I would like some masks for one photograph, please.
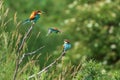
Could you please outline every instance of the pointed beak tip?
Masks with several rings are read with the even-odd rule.
[[[42,15],[43,14],[46,12],[42,11]]]

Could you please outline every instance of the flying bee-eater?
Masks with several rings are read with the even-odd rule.
[[[52,33],[61,33],[61,32],[59,29],[55,28],[49,28],[48,31],[47,36]]]
[[[64,52],[70,49],[71,47],[70,41],[67,39],[64,40],[63,48],[63,52]]]
[[[40,16],[43,12],[39,10],[35,11],[33,11],[28,19],[27,19],[22,23],[25,24],[29,22],[36,23],[37,21],[40,17]]]

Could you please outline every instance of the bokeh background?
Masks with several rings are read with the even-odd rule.
[[[18,79],[22,80],[26,78],[30,75],[38,72],[43,68],[48,65],[52,62],[60,55],[62,51],[62,47],[64,39],[69,39],[73,47],[68,51],[63,59],[56,65],[49,70],[48,73],[43,74],[42,80],[120,80],[119,71],[120,73],[120,15],[120,0],[5,0],[3,1],[1,0],[0,11],[0,64],[1,62],[0,68],[1,68],[0,72],[1,80],[10,80],[14,71],[15,65],[15,59],[17,50],[22,39],[25,34],[29,28],[31,24],[27,24],[23,25],[20,23],[29,17],[32,11],[37,10],[41,10],[45,12],[38,21],[35,25],[30,36],[25,44],[23,51],[23,53],[31,52],[37,49],[42,46],[46,46],[34,55],[26,57],[21,66],[20,67],[20,71],[18,75]],[[49,27],[56,27],[63,32],[60,34],[53,34],[46,36]],[[62,79],[61,77],[64,72],[64,76]],[[34,79],[39,80],[39,78]]]

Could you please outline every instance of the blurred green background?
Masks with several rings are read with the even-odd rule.
[[[40,69],[46,66],[56,59],[60,54],[62,50],[62,47],[64,39],[69,39],[72,45],[72,47],[67,53],[63,60],[64,62],[64,66],[67,66],[67,64],[77,66],[83,62],[84,64],[84,60],[88,61],[92,59],[92,60],[102,64],[106,70],[111,71],[120,71],[120,17],[120,0],[5,0],[3,4],[5,8],[1,8],[0,15],[1,24],[1,28],[0,32],[1,34],[0,39],[0,53],[2,62],[6,62],[7,58],[4,54],[8,54],[8,57],[11,53],[14,57],[16,52],[19,45],[20,44],[16,42],[21,42],[22,38],[27,31],[30,26],[30,24],[20,25],[22,24],[18,24],[23,21],[29,17],[32,11],[37,10],[41,10],[45,12],[45,13],[41,15],[41,17],[35,25],[30,36],[27,41],[25,45],[25,50],[24,48],[23,52],[30,52],[37,49],[42,46],[46,46],[34,56],[27,57],[22,66],[27,63],[28,60],[32,59],[38,61],[34,64],[40,67]],[[56,27],[62,31],[62,33],[60,34],[53,34],[46,37],[47,32],[49,27]],[[6,57],[6,61],[3,61],[4,57]],[[6,25],[3,25],[3,23],[8,22]],[[91,80],[90,78],[88,79],[83,79],[86,80]],[[46,59],[50,56],[49,60]],[[7,9],[10,9],[7,13]],[[105,79],[101,79],[99,80],[103,80]],[[20,40],[17,39],[19,38]],[[40,55],[42,56],[37,56]],[[56,80],[58,79],[53,79]],[[100,79],[95,79],[98,80]]]

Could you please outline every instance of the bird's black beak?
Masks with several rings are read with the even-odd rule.
[[[46,13],[42,11],[37,14],[42,14]]]
[[[43,14],[46,12],[42,11],[42,15]]]

